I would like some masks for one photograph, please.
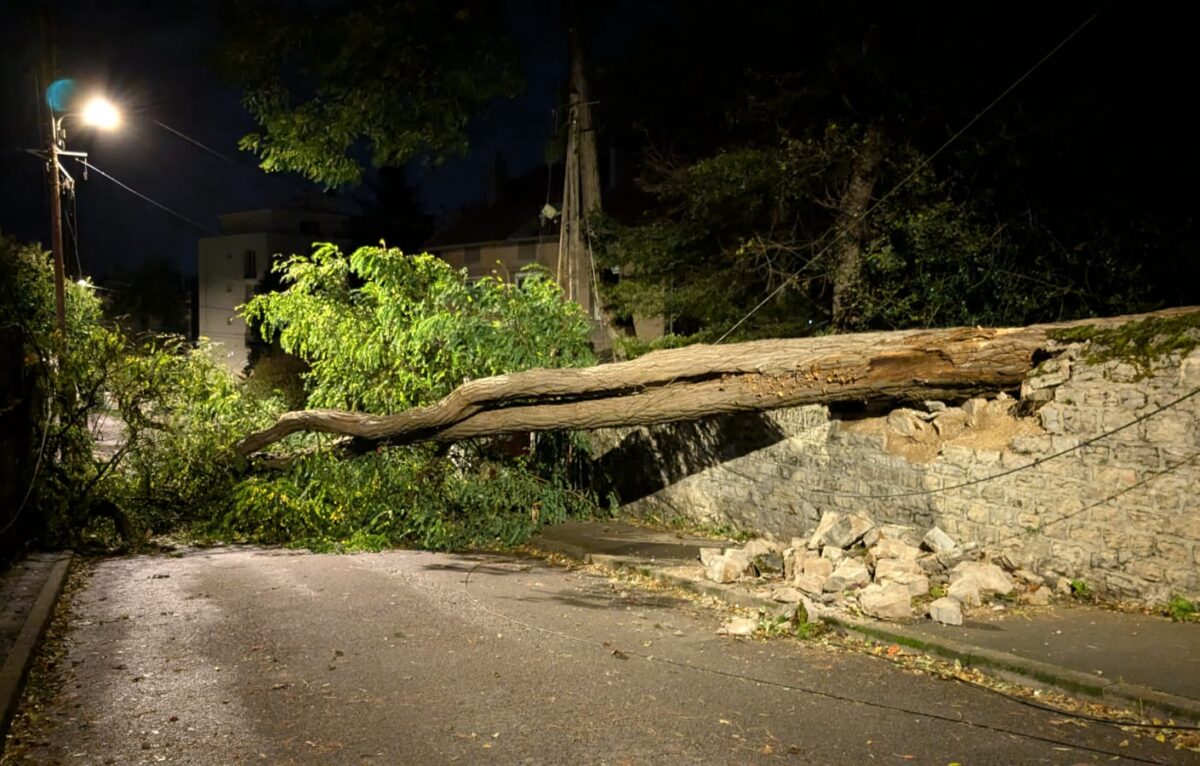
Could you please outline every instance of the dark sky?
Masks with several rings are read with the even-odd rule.
[[[308,195],[321,195],[321,189],[294,175],[268,175],[256,169],[253,158],[237,149],[237,139],[255,127],[239,102],[239,93],[219,79],[211,62],[221,37],[216,2],[93,2],[72,0],[56,3],[51,26],[59,76],[75,78],[81,92],[103,92],[121,106],[126,121],[118,131],[68,130],[68,148],[90,151],[92,163],[129,186],[208,229],[216,229],[218,213],[294,202]],[[407,172],[427,210],[435,216],[478,200],[483,195],[486,176],[497,150],[503,153],[512,173],[521,173],[541,164],[565,73],[567,52],[559,0],[522,0],[507,5],[525,76],[525,92],[515,100],[498,102],[471,125],[471,153],[432,168],[415,162]],[[48,208],[41,162],[19,149],[39,145],[39,94],[35,85],[42,50],[36,2],[6,4],[0,12],[0,41],[4,82],[0,103],[0,173],[5,181],[0,196],[0,230],[26,240],[49,242]],[[196,239],[207,232],[158,209],[93,173],[78,191],[79,240],[84,272],[97,276],[146,259],[165,258],[187,273],[195,272]],[[619,46],[628,33],[620,22],[603,34],[605,46]],[[161,127],[163,123],[232,159],[222,160]],[[354,201],[343,196],[339,203],[353,213]],[[638,15],[635,2],[622,18]]]
[[[646,31],[661,22],[684,24],[692,5],[668,0],[616,0],[588,7],[588,50],[598,91],[611,87],[597,111],[599,124],[617,132],[659,109],[658,122],[668,138],[722,122],[708,98],[715,86],[704,72],[730,77],[763,56],[788,63],[820,49],[833,21],[861,28],[868,10],[876,16],[922,82],[935,83],[954,109],[908,115],[913,127],[930,134],[926,149],[936,145],[1095,9],[1089,3],[979,5],[967,10],[948,3],[916,15],[890,4],[764,3],[703,14],[705,24],[671,44]],[[1067,212],[1082,205],[1112,216],[1161,214],[1155,225],[1167,232],[1195,229],[1197,152],[1194,42],[1200,30],[1197,12],[1163,4],[1105,3],[1098,20],[968,134],[1016,144],[1036,132],[1025,170],[1003,167],[1004,183],[980,179],[1001,196],[1019,174],[1018,202],[1042,195],[1044,206]],[[51,26],[59,76],[75,77],[83,91],[104,91],[123,107],[126,124],[113,134],[71,130],[69,148],[88,150],[97,167],[208,229],[216,229],[218,213],[292,202],[321,190],[295,176],[265,175],[235,143],[254,126],[239,102],[239,92],[219,80],[212,62],[221,39],[216,0],[58,1]],[[555,107],[563,97],[567,52],[561,0],[505,0],[505,9],[524,75],[525,90],[516,100],[497,102],[470,127],[471,153],[434,168],[412,165],[406,170],[428,213],[451,212],[482,197],[493,156],[502,151],[513,176],[541,165]],[[19,149],[39,144],[39,94],[34,86],[42,49],[37,1],[20,0],[0,5],[0,116],[0,230],[26,240],[50,241],[42,163]],[[101,276],[115,267],[161,257],[191,274],[201,228],[171,216],[94,174],[78,188],[79,237],[84,273]],[[790,8],[791,22],[771,26],[757,17],[762,8]],[[156,124],[163,123],[230,157],[215,157]]]
[[[109,133],[68,127],[68,148],[88,150],[95,165],[151,198],[210,229],[217,228],[216,214],[241,208],[281,203],[311,187],[299,181],[265,176],[235,150],[237,138],[252,127],[233,90],[221,84],[207,64],[218,32],[213,3],[197,2],[172,4],[142,3],[64,2],[56,5],[51,31],[59,75],[75,78],[81,92],[103,92],[121,107],[125,121],[119,130]],[[5,8],[0,41],[4,55],[3,132],[3,208],[0,228],[21,238],[48,242],[49,223],[44,180],[39,161],[13,149],[38,145],[40,134],[36,83],[41,53],[38,13],[30,5]],[[80,247],[85,274],[102,274],[117,264],[129,264],[149,258],[164,258],[191,272],[198,238],[205,232],[152,206],[92,173],[89,181],[79,183],[78,199]],[[227,162],[199,149],[157,125],[156,121],[176,128],[237,161]],[[68,162],[68,170],[79,179],[81,168]]]

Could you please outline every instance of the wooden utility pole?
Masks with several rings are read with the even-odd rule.
[[[580,9],[573,3],[569,8],[570,28],[570,82],[566,148],[564,160],[564,182],[557,275],[567,298],[579,302],[601,331],[593,334],[593,343],[602,354],[612,345],[611,323],[602,310],[598,294],[597,275],[592,251],[585,229],[587,217],[601,210],[601,187],[597,148],[585,69],[580,27]]]
[[[61,342],[65,345],[66,333],[65,306],[65,269],[63,247],[61,196],[62,188],[59,161],[59,126],[55,116],[53,104],[47,104],[49,123],[49,147],[48,162],[52,248],[57,328],[61,336]],[[41,20],[43,47],[42,65],[43,75],[43,89],[53,82],[54,70],[53,51],[47,15],[44,11]],[[44,97],[44,93],[38,95]]]

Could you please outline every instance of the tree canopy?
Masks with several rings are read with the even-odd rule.
[[[446,4],[432,0],[398,3],[375,0],[346,0],[319,5],[257,0],[250,2],[228,2],[223,6],[228,35],[220,57],[223,72],[243,89],[244,102],[260,129],[242,138],[241,147],[256,154],[265,171],[292,171],[330,187],[361,182],[364,163],[399,166],[414,158],[442,159],[465,149],[467,123],[491,98],[514,94],[518,80],[494,5],[480,2]]]
[[[765,3],[732,15],[696,4],[669,4],[673,14],[606,72],[596,87],[601,124],[611,141],[641,153],[638,214],[596,224],[606,265],[622,268],[621,282],[608,295],[620,313],[663,313],[679,333],[718,338],[766,298],[760,310],[736,330],[736,337],[803,334],[819,331],[976,323],[1009,324],[1139,310],[1161,302],[1193,302],[1196,296],[1173,277],[1178,253],[1193,250],[1198,236],[1181,190],[1189,183],[1181,172],[1167,171],[1174,156],[1195,157],[1169,74],[1183,65],[1186,33],[1157,13],[1110,7],[1089,23],[1092,8],[1068,3],[1031,14],[1029,7],[966,8]],[[1165,170],[1162,184],[1146,186],[1146,161]],[[1000,99],[1040,58],[1070,37],[1035,72]],[[994,102],[993,107],[935,158],[949,138]]]

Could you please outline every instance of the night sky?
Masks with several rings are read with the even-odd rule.
[[[210,230],[217,229],[219,213],[291,203],[322,195],[323,189],[295,175],[261,173],[251,156],[237,149],[237,140],[255,126],[240,104],[238,91],[221,80],[212,62],[221,39],[216,2],[88,2],[78,0],[56,3],[51,29],[59,76],[75,78],[82,93],[103,92],[121,107],[125,120],[119,131],[108,133],[68,127],[68,148],[89,151],[92,163],[129,186]],[[560,2],[512,2],[506,10],[519,22],[511,24],[525,76],[525,91],[516,99],[496,102],[471,125],[471,152],[435,167],[416,161],[406,169],[427,211],[437,218],[483,198],[487,175],[497,151],[503,154],[511,172],[518,175],[544,162],[544,147],[555,123],[553,114],[566,73],[567,42],[557,33],[563,22]],[[35,85],[42,50],[36,3],[15,4],[0,9],[4,85],[0,107],[0,173],[4,180],[0,201],[0,231],[49,245],[48,207],[41,161],[19,150],[39,145],[39,94]],[[195,273],[196,239],[208,232],[158,209],[93,173],[78,191],[79,241],[84,273],[101,276],[150,258],[164,258],[185,273]],[[330,201],[353,214],[362,193],[335,195]],[[231,159],[221,159],[156,124],[163,123]],[[624,37],[620,26],[602,36],[605,46],[620,46]],[[78,166],[68,162],[68,170],[79,179]],[[624,10],[618,22],[639,11]]]
[[[1195,11],[1127,4],[1066,3],[1048,9],[1034,3],[965,9],[949,4],[911,24],[914,34],[934,33],[908,53],[915,70],[924,65],[958,104],[911,125],[946,136],[1089,13],[1101,11],[1095,22],[973,131],[1019,142],[1023,137],[1003,134],[1011,126],[1047,133],[1028,155],[1041,163],[1023,177],[1035,196],[1039,188],[1064,210],[1074,205],[1099,205],[1119,216],[1123,210],[1161,211],[1161,228],[1195,233],[1197,163],[1194,68]],[[216,2],[93,2],[66,0],[53,4],[51,31],[58,75],[76,78],[83,92],[105,92],[122,107],[126,123],[114,134],[70,130],[68,148],[88,150],[95,165],[201,226],[175,218],[93,174],[78,192],[79,243],[84,274],[99,276],[160,257],[189,275],[195,271],[196,239],[217,227],[218,213],[296,202],[323,190],[297,176],[263,174],[235,143],[254,127],[234,88],[219,79],[214,61],[222,39]],[[817,3],[810,25],[799,7],[795,28],[769,29],[756,20],[757,6],[711,14],[712,41],[694,38],[690,51],[658,40],[652,31],[692,6],[664,1],[591,5],[587,44],[601,101],[596,119],[613,134],[628,133],[640,110],[675,110],[682,132],[714,121],[706,103],[707,71],[737,72],[743,60],[804,55],[830,22],[855,24],[859,6]],[[503,6],[525,84],[518,98],[494,102],[470,127],[471,153],[433,168],[414,162],[405,171],[426,211],[436,219],[482,199],[493,158],[502,153],[513,176],[540,166],[566,79],[567,49],[562,0],[508,0]],[[0,7],[0,41],[4,83],[0,96],[0,231],[49,244],[45,183],[40,161],[19,150],[39,144],[39,94],[35,85],[42,50],[38,4],[28,0]],[[663,71],[677,78],[679,92],[665,98],[644,82],[663,81]],[[156,124],[164,123],[230,158],[218,158]],[[907,15],[891,6],[863,4],[864,13]],[[354,192],[333,200],[353,214],[356,207]],[[635,58],[649,49],[662,63]]]

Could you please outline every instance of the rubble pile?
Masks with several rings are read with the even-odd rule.
[[[904,620],[924,616],[943,624],[962,625],[964,610],[991,605],[995,596],[1030,605],[1047,605],[1053,595],[1041,576],[1022,570],[1009,571],[999,563],[989,561],[976,543],[959,544],[937,526],[919,536],[911,526],[878,525],[861,513],[826,512],[809,538],[793,538],[787,547],[766,539],[752,540],[741,548],[701,549],[700,557],[707,579],[719,583],[751,582],[771,589],[771,598],[785,604],[801,604],[810,620],[831,613],[856,613],[884,620]]]

